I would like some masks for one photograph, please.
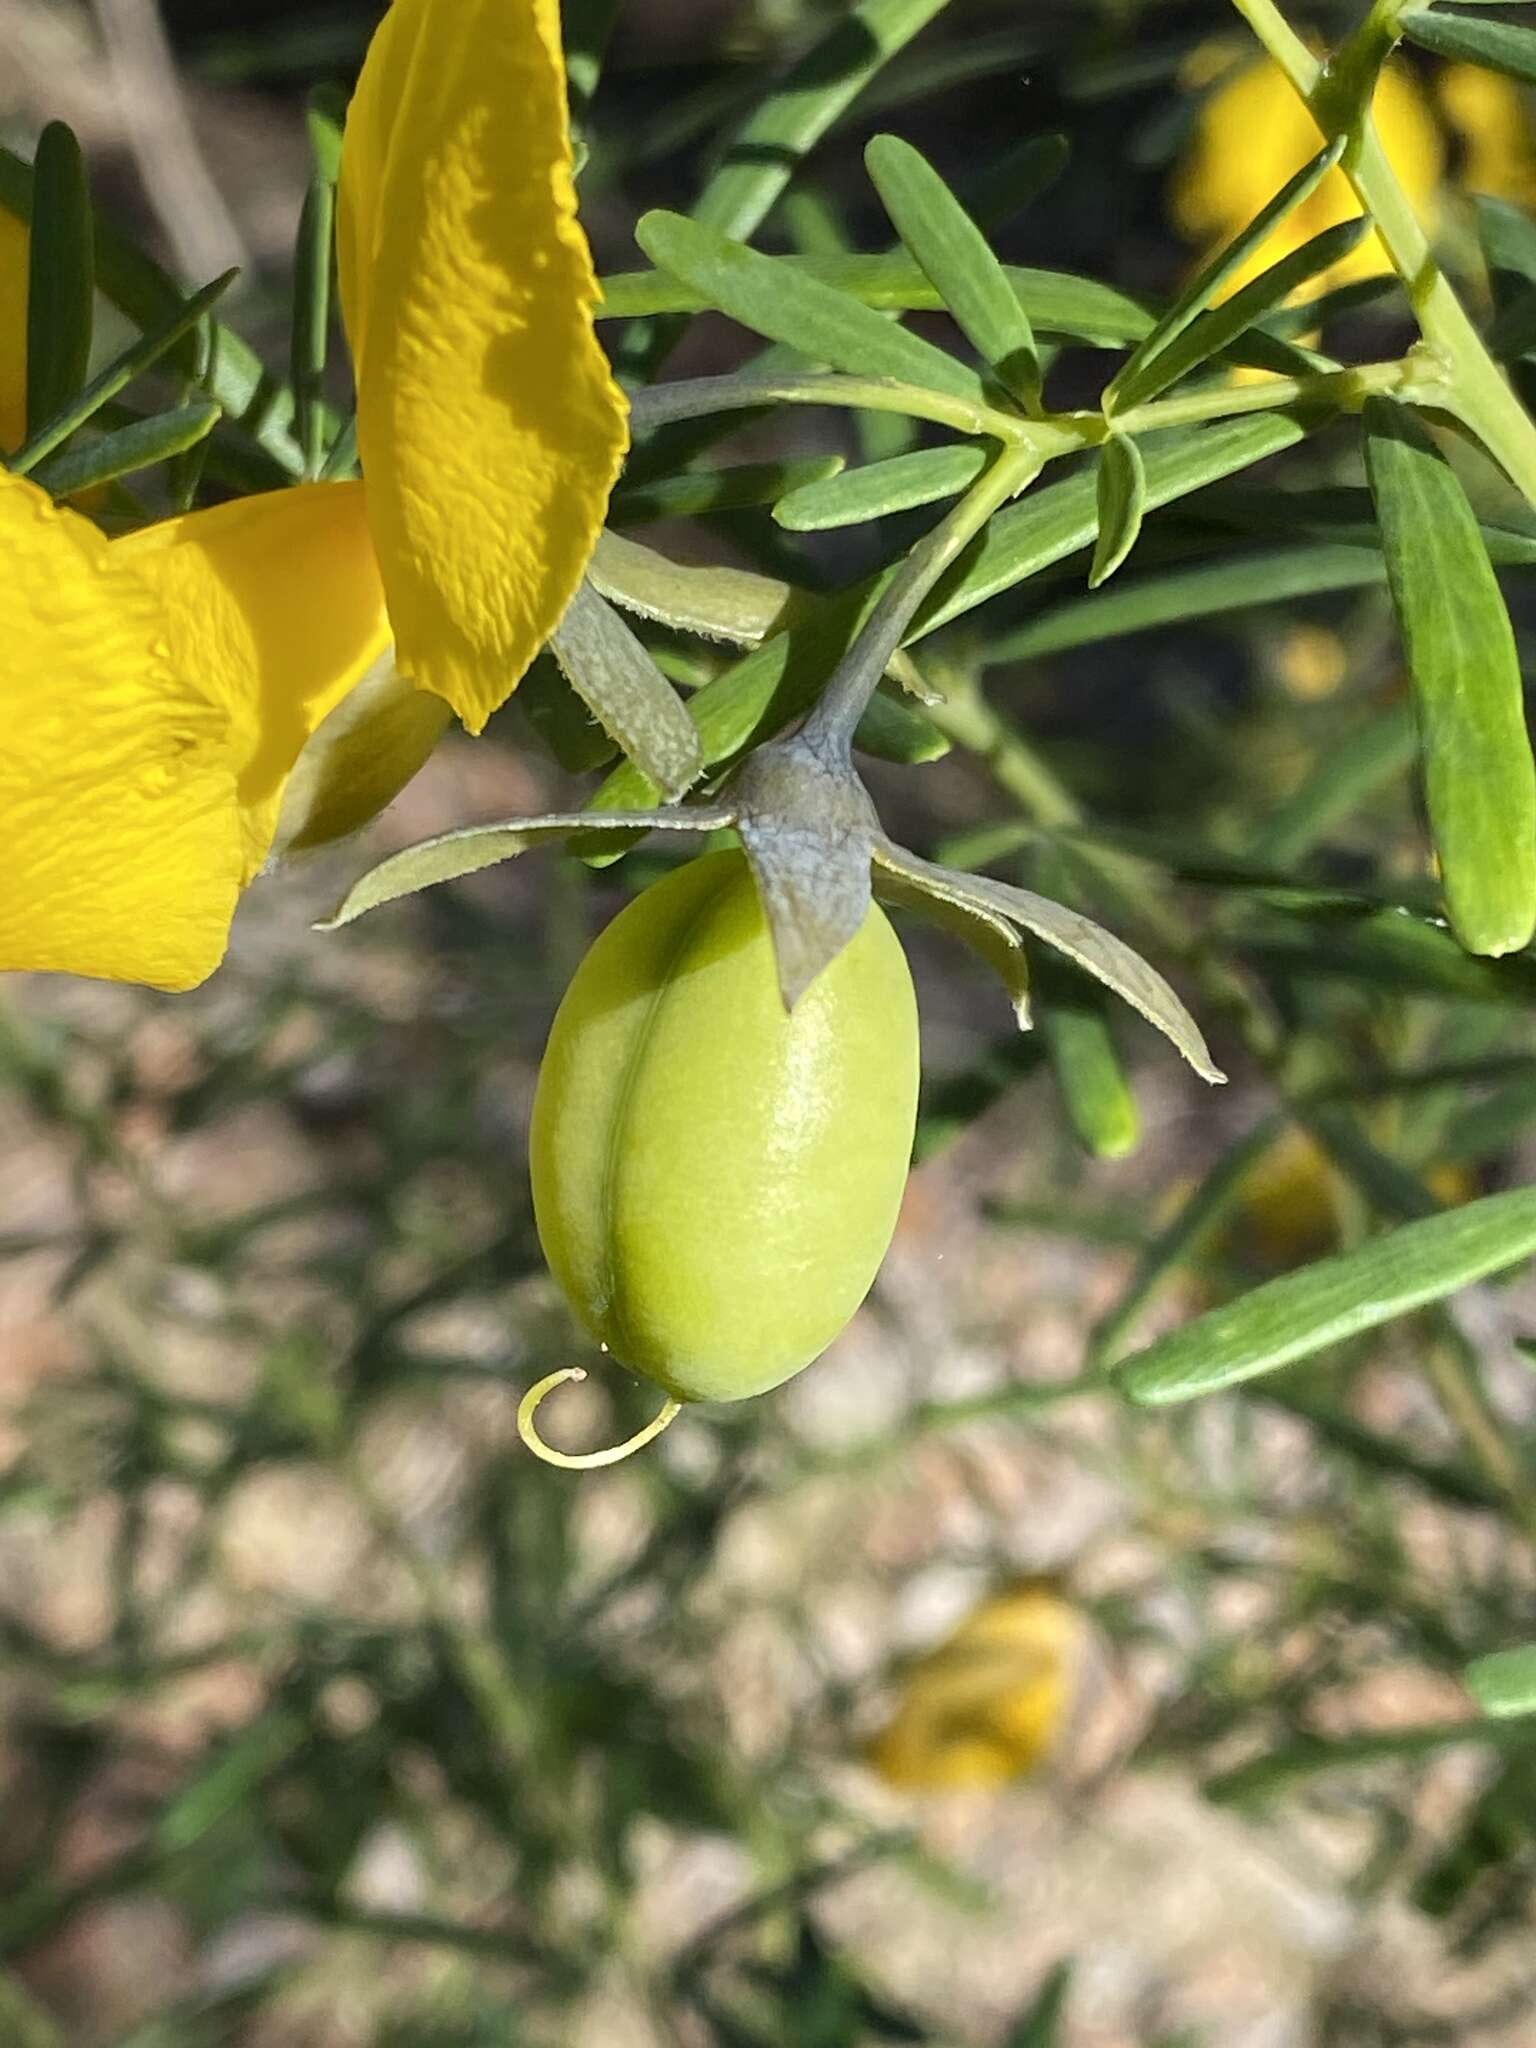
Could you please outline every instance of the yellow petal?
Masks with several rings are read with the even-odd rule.
[[[910,1670],[890,1721],[869,1746],[868,1761],[887,1782],[902,1789],[929,1790],[1000,1784],[1039,1765],[1057,1743],[1076,1685],[1086,1633],[1080,1613],[1045,1581],[1028,1581],[985,1602]]]
[[[26,225],[0,206],[0,450],[15,450],[25,437],[30,236]]]
[[[394,799],[432,753],[453,715],[445,702],[401,676],[388,649],[368,673],[325,718],[303,750],[287,783],[271,851],[274,858],[330,843],[359,829]]]
[[[626,409],[595,336],[591,308],[597,292],[589,250],[576,219],[557,0],[396,0],[372,42],[349,113],[341,172],[341,287],[359,386],[359,443],[372,524],[402,671],[447,700],[474,732],[507,697],[569,602],[595,543],[626,443]]]
[[[249,880],[260,868],[271,844],[287,779],[311,734],[384,652],[390,638],[383,594],[370,540],[362,485],[354,483],[306,485],[247,498],[153,526],[112,543],[112,554],[152,581],[161,595],[177,668],[199,679],[230,717],[244,849],[242,879]]]
[[[1175,176],[1170,207],[1176,224],[1191,239],[1218,244],[1233,238],[1323,145],[1319,130],[1277,66],[1267,58],[1244,68],[1210,94],[1202,109],[1190,148]],[[1431,108],[1410,72],[1389,64],[1381,74],[1372,110],[1379,138],[1410,199],[1423,214],[1431,213],[1444,168],[1444,148]],[[1360,204],[1342,171],[1335,170],[1247,259],[1223,289],[1227,297],[1319,232],[1360,215]],[[1339,262],[1306,283],[1306,295],[1391,269],[1380,238],[1371,234]]]
[[[222,957],[238,891],[241,861],[227,714],[174,664],[157,595],[84,518],[59,507],[27,480],[0,473],[0,558],[5,564],[5,740],[0,749],[0,818],[4,822],[5,858],[0,868],[0,968],[63,971],[185,990],[207,977]]]

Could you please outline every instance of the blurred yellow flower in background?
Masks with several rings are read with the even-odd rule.
[[[905,1671],[892,1717],[866,1748],[867,1762],[890,1786],[919,1791],[999,1786],[1038,1767],[1053,1750],[1078,1692],[1088,1630],[1081,1612],[1047,1581],[1028,1580],[986,1600],[969,1614],[950,1635]]]
[[[9,842],[0,899],[0,968],[68,971],[185,990],[207,977],[222,959],[237,898],[273,850],[354,829],[394,794],[427,757],[453,711],[476,732],[516,685],[574,593],[595,544],[627,440],[626,407],[594,334],[595,273],[576,213],[557,0],[394,0],[369,49],[348,116],[339,180],[338,253],[343,318],[354,357],[364,482],[307,483],[165,521],[114,541],[24,477],[0,472],[8,745],[0,756],[0,810]],[[0,441],[13,447],[24,432],[27,233],[5,215],[0,261]]]
[[[1232,239],[1321,147],[1321,135],[1302,103],[1271,59],[1248,61],[1241,46],[1223,41],[1199,46],[1186,65],[1184,83],[1193,88],[1218,78],[1200,110],[1188,147],[1175,171],[1170,200],[1173,222],[1190,241],[1211,249]],[[1536,160],[1525,96],[1511,79],[1480,67],[1452,63],[1435,73],[1428,88],[1408,65],[1388,64],[1379,79],[1372,112],[1381,145],[1421,218],[1432,231],[1440,213],[1455,144],[1461,157],[1454,183],[1470,190],[1526,202],[1536,194]],[[1317,234],[1361,212],[1343,171],[1335,170],[1250,256],[1225,287],[1227,296]],[[1304,287],[1308,295],[1391,270],[1380,238],[1372,235]]]

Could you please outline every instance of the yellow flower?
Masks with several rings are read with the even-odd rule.
[[[1275,63],[1266,58],[1247,63],[1225,39],[1213,39],[1191,52],[1182,77],[1191,90],[1221,79],[1202,107],[1189,148],[1175,174],[1170,203],[1175,224],[1191,239],[1215,247],[1233,238],[1321,145],[1320,133]],[[1413,71],[1390,63],[1381,74],[1372,108],[1379,139],[1409,197],[1431,229],[1442,204],[1447,178],[1447,139],[1459,144],[1461,160],[1454,181],[1464,190],[1536,204],[1536,160],[1527,95],[1514,80],[1479,66],[1449,63],[1432,74],[1433,99]],[[1227,295],[1325,228],[1357,216],[1361,210],[1342,171],[1334,171],[1249,259],[1226,287]],[[1309,293],[1387,272],[1391,266],[1379,238],[1373,235],[1304,288]]]
[[[1037,1767],[1054,1746],[1075,1695],[1086,1641],[1086,1628],[1080,1613],[1048,1583],[1031,1579],[985,1601],[908,1671],[890,1721],[868,1746],[867,1761],[887,1783],[904,1791],[998,1786]]]
[[[1228,1248],[1275,1269],[1287,1270],[1321,1257],[1337,1248],[1340,1235],[1339,1174],[1311,1134],[1289,1125],[1259,1157],[1243,1179],[1237,1214],[1223,1234]],[[1477,1193],[1476,1177],[1463,1165],[1441,1161],[1425,1173],[1426,1184],[1442,1203],[1459,1206]]]
[[[272,851],[352,830],[415,773],[452,710],[475,732],[511,691],[572,597],[595,542],[626,442],[625,406],[592,329],[595,274],[576,216],[556,0],[395,0],[369,50],[348,117],[339,191],[339,276],[358,389],[359,442],[366,483],[305,484],[168,521],[112,542],[22,477],[0,474],[8,747],[0,755],[0,812],[9,840],[0,900],[0,967],[58,969],[188,989],[218,966],[238,894]],[[11,226],[0,246],[0,354],[14,379],[24,327],[25,241]],[[19,434],[15,386],[0,380],[0,435]]]
[[[1174,222],[1189,239],[1214,247],[1233,238],[1323,145],[1316,125],[1275,64],[1266,58],[1242,65],[1210,94],[1201,109],[1190,147],[1176,172],[1171,198]],[[1372,113],[1383,149],[1416,208],[1428,212],[1441,184],[1446,153],[1432,107],[1409,71],[1389,64],[1380,76]],[[1227,296],[1323,230],[1359,215],[1361,208],[1342,171],[1335,171],[1251,254],[1226,286]],[[1391,262],[1374,233],[1306,286],[1308,294],[1389,271]],[[1197,76],[1208,76],[1211,52],[1195,52],[1203,61]]]

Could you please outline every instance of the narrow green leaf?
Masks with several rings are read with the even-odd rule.
[[[875,866],[917,889],[1008,922],[1034,936],[1125,1001],[1178,1049],[1200,1076],[1213,1084],[1224,1080],[1193,1017],[1164,977],[1128,945],[1083,914],[1032,891],[989,877],[942,868],[921,859],[886,838],[875,841]]]
[[[295,406],[295,424],[307,478],[317,478],[323,462],[325,422],[324,385],[329,339],[335,207],[335,186],[318,174],[307,186],[295,248],[291,338],[291,375]]]
[[[620,614],[587,581],[583,581],[548,643],[568,680],[605,730],[668,802],[680,797],[702,774],[703,762],[696,730],[679,698]]]
[[[1536,928],[1536,778],[1526,726],[1519,659],[1509,617],[1470,505],[1456,475],[1413,414],[1390,401],[1371,399],[1364,409],[1367,467],[1419,720],[1427,808],[1452,927],[1468,951],[1496,956],[1526,946]]]
[[[1085,1149],[1096,1158],[1119,1159],[1133,1152],[1140,1138],[1140,1120],[1136,1101],[1117,1050],[1103,1003],[1085,988],[1072,989],[1059,971],[1041,983],[1039,1021],[1057,1087],[1071,1126]]]
[[[303,463],[289,431],[293,413],[292,394],[270,377],[259,357],[232,328],[210,321],[211,351],[203,383],[208,395],[221,405],[228,421],[243,424],[261,449],[288,475],[298,475]],[[185,300],[182,288],[161,268],[97,216],[93,227],[97,288],[146,335],[175,319]],[[34,181],[33,166],[0,145],[0,205],[21,221],[30,222]],[[189,378],[196,372],[197,344],[183,333],[170,353],[170,365]]]
[[[740,241],[749,238],[759,226],[805,156],[883,68],[946,4],[948,0],[859,0],[762,103],[732,141],[694,209],[697,219]]]
[[[675,562],[658,549],[605,531],[599,538],[587,574],[602,595],[628,612],[673,629],[739,645],[753,645],[789,622],[803,606],[803,595],[786,583],[750,570]]]
[[[1123,564],[1139,535],[1146,507],[1146,480],[1142,456],[1135,441],[1112,432],[1101,451],[1097,470],[1096,489],[1098,535],[1088,581],[1090,590],[1096,590]]]
[[[944,447],[917,450],[882,461],[871,462],[828,479],[816,481],[790,492],[774,507],[774,520],[789,530],[803,533],[853,525],[950,498],[965,490],[987,467],[987,452],[978,445],[956,444]]]
[[[1500,1718],[1536,1714],[1536,1645],[1529,1645],[1490,1654],[1475,1661],[1465,1671],[1465,1682],[1487,1715]]]
[[[609,504],[609,522],[620,527],[671,518],[706,517],[740,509],[777,504],[785,498],[838,475],[845,468],[842,455],[830,454],[759,463],[738,463],[715,468],[686,471],[633,484],[620,484]]]
[[[734,823],[734,811],[717,806],[680,806],[670,809],[646,809],[595,816],[590,812],[556,813],[452,830],[393,854],[358,878],[332,916],[316,925],[319,930],[335,930],[378,907],[437,884],[473,874],[547,844],[592,837],[601,832],[642,835],[652,830],[694,834],[722,829]]]
[[[654,211],[641,218],[635,237],[653,263],[701,291],[706,301],[754,332],[800,349],[808,358],[854,375],[883,377],[975,401],[983,397],[979,379],[953,358],[787,260],[765,256],[725,237],[713,228],[675,214]]]
[[[1071,1988],[1074,1965],[1067,1959],[1053,1965],[1027,2009],[1013,2021],[1003,2041],[1002,2048],[1061,2048],[1066,2007]]]
[[[698,725],[707,765],[725,762],[808,707],[872,609],[892,572],[811,607],[789,632],[779,631],[694,696],[687,709]],[[1042,570],[1092,545],[1098,528],[1094,476],[1081,473],[1021,499],[1000,513],[939,585],[920,613],[908,641],[919,639]],[[1149,508],[1154,510],[1303,440],[1306,429],[1290,418],[1268,415],[1190,432],[1182,430],[1147,436],[1144,450]],[[603,809],[635,809],[654,795],[631,768],[620,766],[592,800]]]
[[[1436,13],[1407,13],[1400,16],[1398,25],[1406,39],[1441,57],[1491,68],[1527,83],[1536,83],[1536,31],[1511,25]]]
[[[986,238],[935,170],[917,150],[893,134],[873,138],[865,152],[866,167],[900,239],[933,285],[958,326],[1007,392],[1029,411],[1039,408],[1042,370],[1029,319]]]
[[[1339,161],[1347,138],[1339,136],[1297,173],[1234,240],[1212,258],[1139,344],[1108,385],[1102,401],[1105,414],[1139,403],[1153,387],[1147,373],[1159,354],[1211,306],[1223,288],[1277,227],[1308,198]]]
[[[1032,1022],[1030,964],[1020,935],[1008,921],[984,906],[951,893],[940,894],[917,883],[899,868],[881,865],[872,874],[876,898],[935,924],[965,942],[1002,980],[1021,1032],[1030,1030]]]
[[[1204,312],[1172,339],[1119,395],[1116,410],[1122,414],[1154,398],[1170,386],[1243,339],[1254,341],[1247,331],[1311,277],[1341,261],[1371,230],[1372,223],[1363,217],[1328,228],[1276,262],[1230,298]]]
[[[926,714],[912,704],[881,689],[874,695],[859,722],[854,735],[854,746],[861,752],[902,765],[919,765],[942,758],[950,751],[951,743]]]
[[[311,89],[306,99],[306,128],[316,175],[333,186],[339,181],[347,102],[344,90],[332,84],[322,84]]]
[[[91,350],[94,282],[94,226],[84,162],[77,138],[66,124],[54,120],[43,129],[36,153],[32,200],[33,230],[30,237],[27,324],[26,428],[29,438],[74,399],[85,382]]]
[[[1391,1230],[1357,1248],[1280,1277],[1200,1317],[1131,1357],[1118,1371],[1126,1393],[1139,1402],[1156,1406],[1190,1399],[1285,1366],[1447,1296],[1536,1253],[1536,1190],[1523,1189],[1488,1197]]]
[[[1035,658],[1146,631],[1338,590],[1366,587],[1385,581],[1385,565],[1375,549],[1317,543],[1289,549],[1277,549],[1144,576],[1112,592],[1069,599],[1045,609],[1018,628],[991,641],[985,650],[989,665]]]
[[[43,425],[6,464],[13,473],[27,474],[136,377],[159,361],[210,309],[239,273],[231,269],[181,305],[179,311],[164,325],[129,348],[111,363],[62,411]]]
[[[1139,302],[1110,286],[1064,272],[1005,265],[1005,273],[1036,331],[1107,347],[1136,341],[1150,329],[1153,318]],[[941,310],[941,296],[907,253],[885,255],[793,256],[780,259],[788,266],[879,311]],[[603,298],[595,309],[598,319],[641,318],[699,310],[711,302],[702,289],[664,270],[615,274],[602,281]]]
[[[32,472],[34,481],[58,500],[162,463],[200,443],[221,418],[221,409],[211,401],[203,401],[140,420],[50,457]]]

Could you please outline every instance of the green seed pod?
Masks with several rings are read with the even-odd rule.
[[[745,856],[731,850],[701,856],[645,891],[610,924],[581,963],[556,1015],[539,1080],[530,1141],[537,1228],[548,1263],[582,1324],[625,1367],[666,1391],[668,1406],[641,1438],[577,1463],[605,1462],[647,1440],[688,1400],[740,1400],[781,1384],[816,1358],[851,1318],[871,1285],[893,1233],[914,1137],[919,1065],[917,1006],[904,954],[882,911],[872,905],[859,932],[787,1015],[781,1000],[768,928]],[[548,1454],[529,1423],[539,1397],[567,1371],[531,1391],[519,1416],[528,1442]]]

